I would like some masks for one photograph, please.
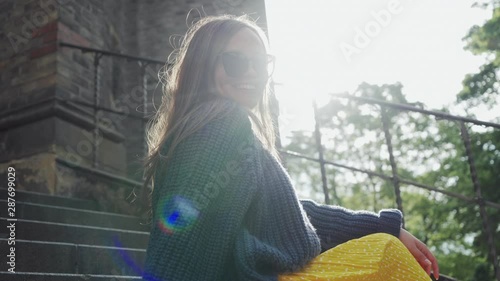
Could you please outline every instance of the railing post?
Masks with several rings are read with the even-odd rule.
[[[146,121],[148,116],[147,103],[148,99],[147,86],[148,81],[146,73],[146,67],[149,65],[146,63],[140,63],[142,79],[143,101],[142,99],[143,107],[143,115],[142,124],[144,132],[143,139],[143,152],[145,157],[148,153],[147,134],[147,121]]]
[[[392,179],[394,187],[396,199],[397,207],[403,214],[403,208],[401,195],[400,188],[400,182],[397,171],[397,165],[393,153],[393,148],[391,139],[391,135],[389,129],[389,119],[386,111],[386,107],[381,106],[381,116],[383,128],[384,133],[389,154],[389,158],[391,166],[392,174]],[[404,226],[404,216],[403,218],[403,228]]]
[[[99,153],[98,149],[99,143],[98,145],[99,127],[99,117],[98,112],[99,108],[100,88],[100,60],[103,55],[99,53],[95,53],[94,56],[94,129],[93,152],[93,167],[98,169],[98,153]]]
[[[476,199],[478,206],[479,204],[480,215],[482,219],[483,229],[486,230],[488,247],[490,248],[490,253],[493,263],[496,280],[500,281],[500,272],[496,250],[494,239],[488,219],[485,207],[484,199],[482,197],[481,189],[473,156],[471,147],[470,138],[469,134],[464,122],[462,121],[460,122],[462,141],[463,139],[464,144],[470,171],[472,181],[473,185],[476,195]]]
[[[315,122],[315,136],[316,144],[318,151],[319,155],[319,159],[321,174],[322,184],[323,190],[325,197],[325,204],[330,204],[330,200],[328,190],[326,176],[325,164],[324,160],[323,149],[321,139],[319,120],[317,113],[317,105],[315,99],[313,102],[313,106]]]

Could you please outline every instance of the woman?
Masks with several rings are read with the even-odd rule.
[[[437,261],[425,245],[401,227],[402,215],[398,210],[383,210],[378,214],[367,212],[355,212],[339,207],[321,205],[309,200],[298,200],[287,173],[280,163],[274,143],[274,133],[268,106],[268,83],[273,57],[269,55],[265,35],[257,25],[244,17],[220,16],[201,19],[187,33],[172,68],[168,71],[163,100],[149,134],[150,153],[146,163],[147,183],[152,179],[154,188],[150,200],[152,227],[146,257],[143,278],[147,280],[384,280],[429,280],[431,270],[438,276]]]

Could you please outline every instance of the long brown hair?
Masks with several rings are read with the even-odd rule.
[[[154,189],[154,175],[160,167],[160,159],[166,163],[179,143],[211,121],[223,111],[222,98],[215,90],[213,73],[216,65],[216,55],[221,52],[232,37],[243,28],[248,28],[256,33],[260,38],[267,51],[269,51],[267,39],[263,30],[247,16],[236,16],[225,15],[213,17],[203,17],[190,27],[182,41],[179,49],[173,51],[174,58],[172,62],[172,66],[160,74],[163,84],[162,102],[155,115],[149,124],[147,133],[148,153],[144,159],[145,181],[142,187],[140,204],[141,208],[140,212],[143,217],[147,214],[148,219],[152,218],[151,200],[152,188],[146,198],[146,194],[150,181]],[[269,85],[255,109],[249,111],[255,133],[266,149],[279,160],[279,155],[275,147],[275,133],[269,106]],[[169,145],[166,155],[161,154],[161,148],[169,138]]]

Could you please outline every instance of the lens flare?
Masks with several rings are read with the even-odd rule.
[[[168,198],[161,204],[159,204],[159,208],[158,213],[160,216],[158,223],[159,228],[165,233],[172,234],[177,231],[181,231],[189,228],[195,222],[199,215],[199,210],[194,203],[190,200],[180,196],[174,196],[173,198]]]

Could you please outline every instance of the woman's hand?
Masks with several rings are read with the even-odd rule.
[[[431,269],[436,280],[439,278],[439,269],[437,261],[434,256],[424,243],[419,240],[407,231],[405,229],[401,229],[399,237],[401,241],[407,248],[411,253],[426,272],[430,275]]]

